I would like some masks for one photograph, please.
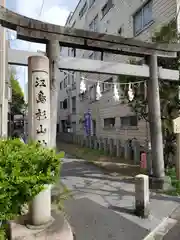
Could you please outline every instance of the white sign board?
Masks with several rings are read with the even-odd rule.
[[[19,115],[21,114],[17,115],[14,115],[14,120],[19,120],[23,119],[23,115]]]
[[[180,117],[179,117],[173,120],[173,129],[174,133],[180,133]]]

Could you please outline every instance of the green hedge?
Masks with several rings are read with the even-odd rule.
[[[43,190],[45,184],[52,184],[56,181],[59,176],[60,170],[60,158],[65,157],[61,154],[56,154],[55,150],[50,149],[41,147],[40,145],[35,143],[27,144],[22,143],[18,138],[13,140],[0,140],[0,221],[6,221],[12,219],[20,214],[21,208],[25,203],[29,203],[41,190]]]

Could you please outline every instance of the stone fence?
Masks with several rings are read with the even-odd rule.
[[[103,137],[98,138],[94,136],[88,137],[87,137],[80,135],[76,135],[72,133],[59,133],[56,140],[68,143],[72,143],[85,147],[102,151],[106,154],[112,156],[117,157],[121,157],[127,160],[132,160],[132,164],[140,164],[141,154],[142,153],[147,153],[146,157],[150,158],[150,154],[147,150],[147,148],[140,146],[139,142],[135,139],[125,141],[127,142],[122,143],[121,140],[117,139],[109,138],[101,138]],[[151,161],[146,161],[149,162]]]

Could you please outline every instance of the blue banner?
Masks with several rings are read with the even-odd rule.
[[[91,111],[90,113],[89,109],[87,113],[84,113],[84,124],[85,132],[86,136],[91,136],[91,124],[92,120],[91,115]]]

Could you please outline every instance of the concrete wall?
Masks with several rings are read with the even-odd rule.
[[[113,0],[114,6],[102,19],[101,10],[107,0],[96,0],[92,7],[88,9],[82,18],[79,17],[79,13],[85,2],[85,0],[81,0],[72,15],[67,22],[66,26],[85,29],[89,29],[89,25],[98,13],[98,32],[106,32],[112,34],[119,34],[118,31],[121,27],[121,36],[140,39],[144,41],[151,41],[154,31],[157,31],[162,24],[167,23],[175,17],[177,13],[177,5],[176,0],[153,0],[153,22],[144,30],[136,36],[134,36],[133,25],[133,14],[146,2],[141,0]],[[80,101],[79,94],[79,84],[80,86],[79,72],[76,75],[76,91],[72,92],[72,96],[77,95],[77,113],[75,117],[76,123],[76,130],[78,134],[82,134],[84,130],[82,124],[79,124],[79,120],[83,118],[83,113],[89,109],[92,111],[92,117],[96,122],[96,132],[97,136],[110,137],[116,137],[124,140],[136,137],[142,144],[146,141],[148,131],[146,123],[144,121],[140,121],[137,127],[132,127],[122,128],[120,121],[120,117],[131,115],[133,114],[127,106],[120,101],[118,103],[113,100],[113,94],[112,90],[105,92],[99,101],[92,102],[89,98],[89,93],[84,101]],[[127,57],[116,55],[105,54],[104,61],[116,61],[125,62],[127,61]],[[89,79],[99,80],[102,81],[106,80],[111,76],[94,74],[85,74],[81,74]],[[104,118],[108,118],[111,117],[116,117],[115,128],[104,128]],[[77,50],[75,55],[78,57],[88,58],[92,52]],[[59,92],[59,102],[67,96],[65,88]],[[67,55],[72,56],[73,54],[71,50],[66,48],[62,50],[63,55]],[[62,109],[59,115],[59,120],[64,117]],[[100,58],[100,53],[96,55],[96,59]],[[113,81],[115,82],[117,77],[113,77]],[[92,83],[87,82],[87,85],[92,85]]]

